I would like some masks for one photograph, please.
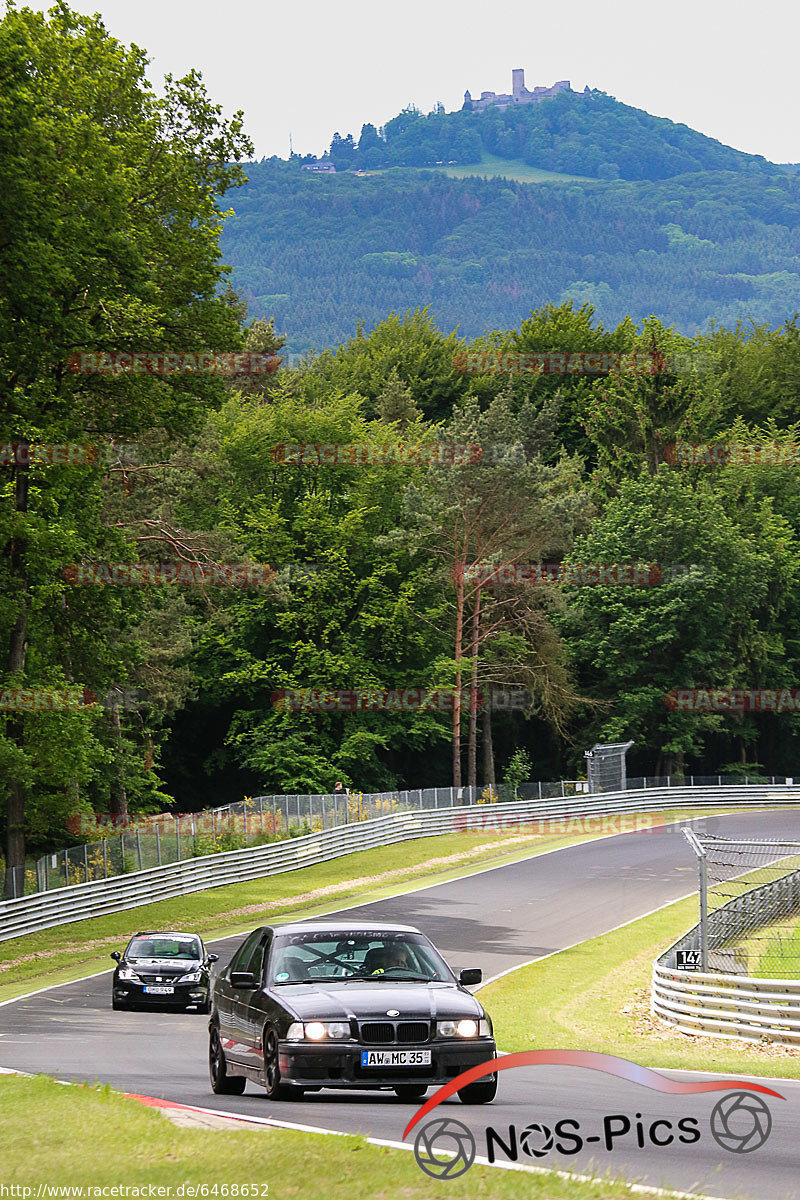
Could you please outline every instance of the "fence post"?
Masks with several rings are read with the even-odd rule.
[[[137,850],[139,869],[142,870],[142,858],[140,837],[140,833],[137,827],[136,834],[136,840]]]
[[[126,869],[125,858],[124,833],[120,833],[120,842],[121,864],[121,874],[124,874]]]
[[[561,793],[562,799],[565,795],[564,786],[564,782],[562,778],[561,783]]]
[[[541,781],[542,780],[538,781],[538,798],[541,802],[542,796],[542,783]]]
[[[243,803],[243,820],[244,834],[246,838],[248,832],[247,821],[247,800],[245,799]]]
[[[65,885],[69,886],[68,863],[68,852],[66,848],[64,851],[64,869]]]
[[[701,960],[701,968],[703,972],[708,972],[708,919],[707,874],[707,859],[704,850],[699,862],[700,920],[699,925]]]
[[[89,883],[89,874],[88,851],[88,847],[86,843],[84,843],[83,848],[83,852],[85,875],[85,882]]]
[[[721,787],[721,776],[718,776],[718,786]]]
[[[155,828],[156,839],[157,857],[158,866],[161,867],[162,865],[162,861],[160,841],[160,835],[159,830],[158,823],[156,823]]]
[[[107,838],[102,838],[103,849],[104,871],[104,876],[107,880],[108,876],[108,853]]]
[[[176,820],[176,843],[177,861],[180,862],[181,860],[180,825],[180,814]]]
[[[694,777],[692,774],[690,777],[690,786],[694,787]]]
[[[264,828],[264,822],[263,801],[263,797],[259,796],[259,800],[260,822],[261,831],[263,834]]]

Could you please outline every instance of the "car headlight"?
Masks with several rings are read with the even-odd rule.
[[[459,1037],[463,1038],[490,1037],[488,1020],[484,1019],[477,1021],[473,1019],[462,1019],[458,1020],[437,1020],[437,1033],[443,1037]]]
[[[185,974],[176,981],[183,984],[188,983],[199,983],[202,977],[200,971],[196,971]]]
[[[124,981],[131,981],[140,982],[138,975],[131,967],[121,967],[118,972],[118,979]]]
[[[327,1038],[334,1039],[340,1039],[348,1037],[350,1032],[349,1024],[341,1022],[332,1022],[312,1021],[310,1022],[293,1022],[288,1029],[286,1036],[287,1040],[303,1040],[320,1041]]]

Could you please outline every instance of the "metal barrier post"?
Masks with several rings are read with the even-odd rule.
[[[708,921],[707,854],[694,832],[689,828],[684,828],[682,832],[696,854],[698,861],[699,883],[699,931],[701,963],[701,971],[708,972]]]
[[[108,852],[107,839],[103,838],[102,840],[103,848],[104,870],[104,877],[108,879]]]
[[[263,801],[263,797],[260,796],[259,799],[260,822],[261,828],[262,834],[264,830],[264,822]]]
[[[139,869],[142,870],[143,869],[140,837],[140,833],[137,827],[136,834],[136,840],[137,850]]]
[[[89,883],[89,874],[88,851],[88,847],[86,843],[84,843],[83,848],[83,852],[85,875],[85,881]]]
[[[65,883],[68,887],[69,883],[68,862],[68,852],[66,848],[64,851],[64,871]]]
[[[160,836],[158,824],[156,822],[155,828],[156,840],[157,856],[158,866],[160,867],[162,864],[162,860],[160,840]]]

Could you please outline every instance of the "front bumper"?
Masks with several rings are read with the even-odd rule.
[[[162,986],[172,986],[175,990],[170,994],[154,994],[145,991],[145,985],[129,981],[118,981],[113,984],[113,997],[116,1002],[131,1005],[141,1005],[186,1007],[197,1004],[204,1005],[209,1001],[209,986],[203,983],[181,984],[171,984]]]
[[[372,1046],[350,1041],[318,1043],[281,1042],[279,1052],[279,1066],[281,1079],[299,1086],[341,1088],[382,1088],[406,1084],[431,1085],[446,1083],[471,1067],[496,1058],[496,1046],[493,1039],[481,1038],[468,1041],[444,1040],[415,1045]],[[431,1050],[431,1065],[371,1068],[361,1066],[361,1057],[364,1050]]]

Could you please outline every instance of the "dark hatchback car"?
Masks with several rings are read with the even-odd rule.
[[[211,1085],[214,1093],[242,1093],[248,1079],[264,1087],[272,1100],[323,1089],[393,1089],[402,1100],[420,1100],[430,1085],[441,1085],[473,1066],[490,1061],[497,1056],[490,1017],[465,987],[481,982],[481,970],[464,970],[458,980],[430,941],[412,926],[311,922],[256,929],[238,948],[228,966],[213,979],[209,1053]],[[463,1103],[487,1103],[496,1095],[497,1077],[494,1073],[459,1090]]]
[[[210,1013],[210,967],[219,957],[208,953],[201,938],[189,933],[148,931],[135,934],[123,953],[115,952],[110,955],[118,963],[112,982],[112,1009],[120,1010],[143,1006],[167,1006],[185,1009],[193,1006],[203,1013]]]

